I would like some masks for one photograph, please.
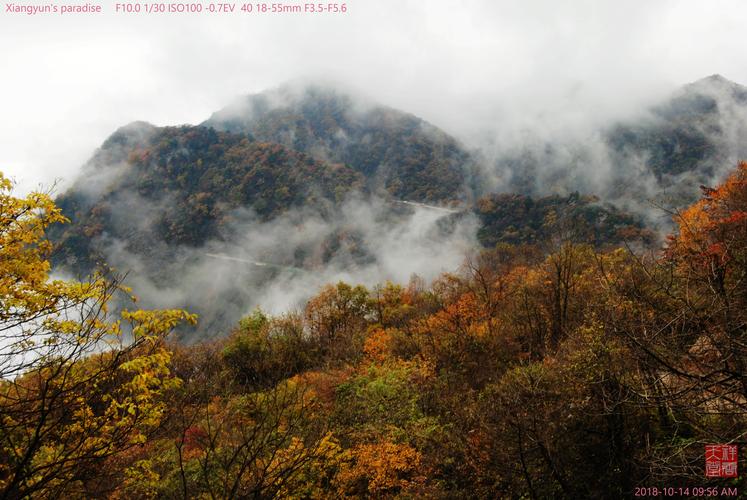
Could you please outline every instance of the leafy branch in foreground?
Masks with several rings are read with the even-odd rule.
[[[106,306],[115,294],[126,291],[116,279],[96,276],[85,282],[51,279],[49,257],[52,247],[44,235],[50,224],[67,222],[48,195],[35,192],[22,199],[12,196],[12,183],[0,174],[0,498],[47,497],[85,493],[86,482],[104,480],[97,466],[113,455],[146,441],[149,432],[158,427],[165,409],[161,395],[181,382],[169,370],[170,352],[164,345],[164,337],[180,322],[196,322],[196,317],[180,310],[160,311],[122,311],[119,319],[113,320]]]

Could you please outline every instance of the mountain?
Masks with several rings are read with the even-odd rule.
[[[685,86],[668,100],[652,108],[648,118],[637,123],[620,123],[607,133],[607,141],[619,162],[636,158],[644,162],[647,169],[653,176],[661,189],[668,189],[686,197],[680,204],[692,201],[697,195],[699,185],[712,185],[747,154],[747,89],[718,75],[714,75]]]
[[[512,193],[496,193],[479,198],[474,210],[480,221],[477,237],[482,246],[490,248],[500,243],[516,245],[529,245],[552,241],[558,238],[567,238],[577,242],[589,243],[597,247],[616,246],[624,241],[650,244],[656,241],[654,233],[646,228],[640,217],[624,211],[608,203],[601,203],[594,196],[580,196],[578,192],[565,196],[553,195],[541,197],[535,197]]]
[[[610,124],[579,137],[568,137],[558,140],[546,140],[530,134],[530,140],[506,150],[497,160],[496,169],[510,179],[505,190],[526,193],[542,194],[551,193],[566,194],[578,190],[584,193],[593,193],[616,204],[644,210],[652,198],[673,207],[683,206],[697,199],[700,185],[715,185],[741,159],[747,157],[747,89],[717,74],[682,87],[667,99],[629,119]]]
[[[401,262],[419,259],[426,275],[457,265],[472,238],[472,216],[468,213],[452,224],[441,221],[450,211],[416,202],[447,204],[468,200],[465,184],[470,156],[452,137],[412,115],[376,105],[364,104],[338,91],[310,87],[293,100],[282,89],[249,98],[250,106],[237,115],[237,106],[215,113],[211,119],[198,126],[158,127],[139,121],[116,130],[96,151],[73,186],[56,200],[72,223],[55,229],[50,233],[58,248],[53,260],[58,269],[81,275],[103,267],[127,274],[127,282],[149,307],[185,307],[200,314],[200,335],[229,330],[253,305],[272,303],[293,306],[328,281],[354,275],[369,282],[382,279],[406,280]],[[277,107],[282,95],[284,107]]]
[[[121,240],[127,249],[147,256],[155,248],[154,240],[174,246],[183,245],[198,246],[218,236],[239,209],[252,211],[261,220],[269,220],[292,208],[311,207],[324,211],[331,204],[342,201],[347,193],[363,186],[363,177],[346,165],[322,162],[278,144],[253,141],[244,136],[191,126],[157,128],[146,123],[135,123],[120,129],[108,138],[85,167],[83,175],[73,187],[57,200],[65,215],[76,222],[60,233],[60,254],[57,261],[66,263],[81,272],[88,271],[95,260],[105,260],[96,247],[97,237]]]
[[[458,141],[441,130],[413,115],[355,98],[336,90],[315,85],[304,87],[288,85],[265,93],[245,97],[212,115],[203,125],[227,132],[247,134],[259,140],[282,144],[295,150],[304,152],[320,160],[344,163],[363,175],[372,189],[381,189],[396,198],[421,202],[434,202],[445,203],[464,200],[468,195],[464,185],[474,173],[474,160]]]
[[[657,239],[646,217],[645,200],[657,194],[676,192],[679,204],[734,164],[732,158],[742,154],[747,90],[720,77],[711,77],[682,88],[677,94],[628,122],[611,124],[589,139],[522,144],[503,150],[495,168],[508,174],[500,192],[491,192],[485,179],[494,173],[478,153],[469,153],[459,141],[417,117],[320,86],[285,87],[240,99],[197,126],[158,127],[139,121],[116,130],[93,155],[75,184],[56,201],[72,223],[55,229],[50,236],[59,246],[53,262],[61,270],[84,275],[102,266],[129,273],[127,281],[150,307],[185,307],[201,314],[200,335],[228,330],[253,307],[260,304],[285,309],[295,307],[325,283],[342,279],[372,284],[383,280],[406,281],[414,271],[428,280],[459,265],[468,251],[504,244],[541,246],[562,237],[599,246],[616,246],[624,242],[655,243]]]
[[[456,139],[415,116],[362,100],[330,88],[286,86],[246,98],[217,112],[200,126],[160,127],[137,121],[118,130],[94,153],[75,185],[57,200],[64,211],[75,223],[57,234],[62,245],[56,261],[82,274],[106,259],[98,244],[101,239],[122,241],[125,249],[149,257],[157,241],[173,246],[198,246],[219,237],[239,211],[249,211],[265,222],[296,208],[327,213],[354,191],[402,201],[454,203],[468,198],[466,184],[472,159]],[[326,248],[337,248],[340,242],[327,242]],[[302,265],[298,258],[287,265]]]

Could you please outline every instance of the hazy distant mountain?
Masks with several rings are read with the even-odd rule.
[[[145,254],[155,248],[154,241],[177,245],[199,245],[219,235],[223,227],[230,223],[237,210],[250,210],[261,220],[269,220],[292,208],[311,207],[320,210],[343,200],[348,192],[364,187],[362,176],[345,165],[322,162],[278,144],[253,141],[240,135],[216,131],[210,128],[185,126],[157,128],[145,123],[135,123],[122,128],[112,135],[94,155],[76,184],[58,199],[58,203],[74,223],[63,230],[59,260],[74,264],[82,271],[89,267],[91,258],[104,259],[96,249],[96,238],[100,236],[122,240],[129,251]]]
[[[526,193],[566,193],[578,190],[599,195],[604,199],[626,205],[634,203],[644,204],[651,199],[663,199],[667,205],[681,206],[694,200],[702,184],[713,185],[741,159],[747,157],[747,89],[718,75],[713,75],[683,87],[668,99],[638,114],[637,118],[613,124],[585,136],[549,141],[536,137],[524,144],[518,144],[499,155],[495,168],[510,178],[505,190]]]
[[[365,176],[372,189],[381,188],[396,198],[424,202],[449,202],[465,199],[465,182],[474,171],[473,159],[457,140],[430,124],[410,114],[355,98],[333,89],[317,86],[300,87],[286,86],[275,90],[246,97],[215,113],[203,125],[230,132],[249,134],[259,140],[279,143],[293,149],[307,153],[320,160],[344,163]]]
[[[118,129],[94,154],[76,183],[57,200],[72,223],[56,229],[51,235],[61,245],[54,264],[76,273],[88,273],[101,262],[130,273],[128,280],[151,307],[187,307],[202,314],[202,331],[224,331],[254,305],[268,301],[290,305],[314,292],[320,284],[338,279],[378,282],[388,279],[407,280],[403,270],[434,276],[459,264],[468,250],[500,243],[535,244],[557,237],[559,232],[596,245],[614,245],[624,241],[654,241],[640,216],[625,211],[626,206],[640,211],[646,199],[667,192],[680,204],[694,196],[699,184],[707,184],[732,167],[744,152],[747,89],[715,75],[684,87],[670,99],[627,122],[611,124],[589,139],[518,144],[501,152],[495,165],[477,163],[481,155],[468,153],[456,139],[413,115],[363,101],[335,90],[314,86],[303,88],[288,87],[245,98],[216,113],[200,126],[157,127],[140,121]],[[490,192],[486,179],[499,173],[506,177],[501,194]],[[401,202],[426,202],[437,207]]]
[[[57,199],[72,223],[55,229],[51,235],[60,244],[54,263],[69,272],[84,274],[103,264],[129,274],[127,279],[149,307],[185,307],[200,314],[201,334],[227,330],[256,303],[283,303],[290,307],[328,281],[343,278],[373,282],[388,279],[406,280],[415,261],[422,275],[457,266],[465,250],[474,245],[473,217],[469,212],[453,223],[440,223],[450,212],[400,203],[426,201],[447,204],[467,200],[464,187],[470,157],[452,137],[411,115],[375,105],[364,109],[358,101],[332,90],[309,88],[295,101],[279,90],[250,98],[251,107],[222,110],[201,126],[157,127],[139,121],[119,129],[96,151],[71,189]],[[279,97],[289,98],[280,109]]]
[[[633,158],[639,158],[656,180],[660,188],[670,190],[673,194],[688,198],[682,202],[692,201],[700,184],[712,185],[747,154],[747,88],[727,80],[719,75],[714,75],[685,86],[670,99],[653,108],[649,119],[636,123],[624,123],[612,128],[606,136],[618,162]]]

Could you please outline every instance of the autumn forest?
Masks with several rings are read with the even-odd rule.
[[[637,184],[611,181],[601,202],[587,186],[571,184],[583,158],[568,163],[566,170],[544,170],[542,184],[533,173],[544,160],[519,152],[496,161],[516,172],[502,189],[491,189],[479,166],[487,160],[418,118],[383,107],[351,114],[349,98],[313,89],[288,108],[274,108],[260,95],[241,108],[219,112],[201,126],[157,127],[137,122],[119,130],[95,153],[78,183],[62,193],[17,194],[10,179],[0,177],[0,498],[296,498],[529,498],[626,498],[650,495],[639,488],[668,485],[745,489],[744,475],[714,479],[704,474],[704,445],[723,443],[744,445],[747,428],[747,163],[729,163],[709,134],[719,108],[702,105],[704,97],[692,88],[659,110],[659,121],[608,129],[607,145],[616,161],[644,149],[653,186],[675,189],[673,203],[646,207]],[[437,262],[457,253],[458,265],[424,278],[416,270],[420,259],[383,250],[419,230],[418,253]],[[280,283],[283,295],[300,288],[307,294],[297,305],[278,312],[250,300]],[[381,270],[394,259],[410,280],[381,279],[374,284],[350,270]],[[340,269],[362,280],[327,279]],[[178,279],[204,264],[207,274]],[[701,183],[699,195],[682,187]],[[230,277],[236,285],[219,288]]]

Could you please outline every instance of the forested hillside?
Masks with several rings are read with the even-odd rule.
[[[710,185],[724,178],[727,172],[726,165],[732,165],[747,156],[747,88],[716,74],[684,86],[667,98],[629,116],[576,135],[570,133],[546,138],[530,129],[526,131],[527,140],[508,144],[497,156],[496,168],[507,181],[511,192],[540,195],[551,193],[569,194],[575,191],[599,196],[604,201],[645,211],[652,200],[671,208],[678,208],[693,202],[697,197],[700,185]]]
[[[83,176],[78,185],[58,198],[59,207],[76,223],[59,235],[60,263],[76,264],[76,271],[90,272],[96,259],[105,263],[106,256],[97,254],[95,239],[105,233],[108,237],[125,239],[128,250],[147,255],[157,241],[172,245],[200,245],[212,237],[217,237],[239,207],[250,210],[262,220],[268,220],[291,209],[300,207],[321,209],[342,201],[349,192],[363,187],[363,177],[343,164],[324,163],[275,143],[258,142],[246,137],[202,127],[166,127],[160,129],[143,124],[134,124],[120,130],[107,140],[86,167],[90,176]]]
[[[642,486],[689,485],[745,488],[743,479],[717,480],[704,477],[703,445],[743,441],[747,410],[747,163],[737,163],[746,134],[741,119],[747,92],[722,78],[712,77],[692,84],[637,119],[610,125],[587,142],[535,144],[528,150],[505,150],[495,162],[417,117],[320,87],[284,88],[239,100],[198,126],[160,127],[137,121],[114,132],[92,156],[79,179],[54,202],[47,193],[14,197],[11,183],[0,177],[0,343],[6,347],[0,359],[0,491],[5,498],[625,498]]]
[[[675,230],[659,253],[634,253],[624,248],[601,250],[560,237],[553,239],[554,247],[501,243],[470,258],[458,272],[446,273],[429,285],[415,278],[407,285],[384,283],[370,288],[341,282],[324,287],[300,310],[272,316],[258,309],[241,320],[228,338],[186,346],[165,342],[164,335],[181,320],[195,319],[178,311],[125,313],[138,342],[86,357],[96,342],[118,336],[119,326],[107,323],[90,301],[104,304],[113,289],[105,280],[82,284],[47,281],[49,245],[44,241],[45,226],[63,219],[47,197],[14,198],[3,182],[2,263],[10,279],[0,282],[4,323],[35,327],[15,344],[18,355],[36,349],[34,341],[48,335],[51,354],[28,363],[20,376],[0,382],[0,489],[6,497],[252,498],[620,498],[634,496],[636,487],[669,484],[745,488],[743,477],[727,480],[704,477],[703,444],[740,442],[747,424],[747,331],[747,163],[741,163],[721,185],[704,189],[701,200],[674,216]],[[64,305],[89,311],[82,319],[52,323],[49,315]]]
[[[384,278],[403,282],[414,272],[430,280],[480,245],[491,249],[497,242],[543,244],[558,236],[548,223],[573,229],[576,241],[587,241],[596,246],[626,244],[651,244],[655,239],[644,217],[608,203],[587,192],[558,195],[486,192],[480,154],[469,153],[459,141],[417,117],[328,88],[288,86],[245,98],[218,112],[200,126],[158,127],[142,122],[131,123],[112,134],[94,154],[75,183],[56,200],[71,224],[50,229],[57,248],[51,260],[63,272],[82,277],[97,270],[127,273],[127,283],[137,289],[144,303],[152,307],[187,308],[203,318],[190,339],[225,334],[246,311],[285,295],[284,306],[298,307],[322,284],[342,278],[365,281],[369,286]],[[415,270],[401,264],[414,258],[424,262]]]
[[[519,244],[546,244],[559,237],[563,237],[578,242],[585,242],[595,247],[616,246],[626,243],[638,243],[649,244],[656,240],[655,233],[646,227],[641,218],[621,210],[610,204],[602,204],[594,196],[580,196],[578,192],[567,196],[554,195],[536,198],[518,194],[495,194],[483,197],[477,201],[475,210],[482,224],[476,236],[485,248],[491,248],[500,243]]]
[[[203,125],[233,132],[248,133],[260,140],[278,143],[324,160],[343,163],[366,176],[372,189],[380,189],[397,198],[423,202],[453,202],[463,200],[469,196],[471,176],[478,174],[472,157],[458,141],[441,130],[413,115],[355,98],[331,88],[314,85],[303,87],[288,85],[269,92],[246,97],[215,113]]]

